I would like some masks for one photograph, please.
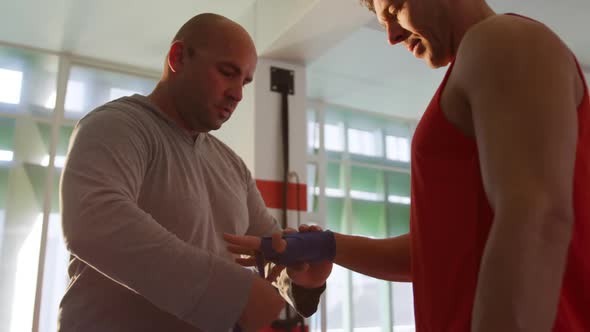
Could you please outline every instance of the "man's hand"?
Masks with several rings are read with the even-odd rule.
[[[267,281],[259,277],[255,277],[249,293],[246,305],[239,319],[238,324],[244,332],[256,331],[271,324],[271,322],[277,319],[281,311],[285,306],[285,302],[274,287]]]
[[[322,286],[326,281],[332,271],[333,263],[329,261],[320,261],[322,262],[307,263],[303,263],[299,265],[287,267],[287,272],[293,283],[306,288],[317,288]],[[304,232],[323,231],[320,227],[313,225],[309,226],[304,224],[299,227],[299,232]],[[280,239],[284,242],[287,241]]]
[[[306,288],[316,288],[323,285],[330,274],[332,269],[332,262],[326,261],[320,261],[322,262],[308,263],[307,262],[287,267],[287,272],[293,283]],[[235,261],[244,266],[252,266],[256,265],[254,256],[256,252],[260,250],[261,238],[253,236],[239,236],[228,234],[224,234],[224,239],[229,243],[228,250],[233,253],[252,256],[248,258],[239,258]],[[272,247],[276,252],[281,253],[287,249],[287,241],[282,238],[283,234],[293,233],[297,231],[293,229],[287,229],[282,233],[279,232],[272,235]],[[281,272],[284,266],[276,265],[266,279],[273,281]],[[309,232],[322,231],[320,227],[316,226],[301,225],[298,232]]]

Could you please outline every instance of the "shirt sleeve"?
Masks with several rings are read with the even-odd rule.
[[[278,221],[270,214],[260,193],[256,185],[255,181],[251,176],[250,172],[247,172],[247,178],[246,180],[248,184],[247,200],[249,217],[249,226],[247,232],[248,235],[263,236],[268,236],[273,233],[281,231],[282,228]]]
[[[228,331],[239,316],[246,303],[253,276],[249,271],[208,252],[185,243],[166,229],[139,207],[137,202],[144,175],[149,166],[150,146],[155,139],[141,125],[138,120],[121,111],[106,109],[87,116],[77,125],[70,142],[70,149],[61,182],[61,196],[63,231],[68,249],[78,258],[113,281],[139,294],[156,306],[205,331]],[[219,294],[233,294],[230,298]]]

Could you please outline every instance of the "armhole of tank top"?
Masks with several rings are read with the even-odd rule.
[[[583,92],[582,97],[577,105],[577,109],[579,109],[584,101],[588,98],[588,87],[586,78],[584,72],[575,55],[572,52],[572,56],[575,62],[578,74],[579,75],[583,85]]]

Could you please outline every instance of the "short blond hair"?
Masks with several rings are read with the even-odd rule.
[[[360,0],[360,3],[372,12],[375,13],[375,9],[374,5],[373,0]]]

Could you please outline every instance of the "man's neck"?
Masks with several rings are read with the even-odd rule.
[[[462,8],[462,10],[451,11],[453,16],[451,20],[454,24],[452,33],[453,35],[453,54],[456,55],[460,44],[467,31],[477,24],[496,14],[485,1],[463,0],[459,0],[460,4],[456,4],[458,0],[452,0],[453,4],[448,4],[453,8]]]
[[[158,110],[168,116],[176,125],[184,130],[191,138],[196,139],[199,134],[199,132],[190,129],[186,122],[182,118],[172,102],[170,100],[169,95],[166,90],[166,86],[161,82],[159,82],[153,91],[147,97],[152,103],[156,105]]]

